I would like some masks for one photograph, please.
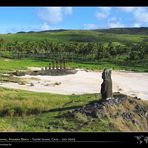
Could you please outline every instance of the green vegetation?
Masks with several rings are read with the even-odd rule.
[[[108,67],[114,69],[121,70],[129,70],[143,72],[148,72],[148,44],[147,31],[138,32],[137,34],[133,31],[116,30],[115,32],[112,30],[95,30],[91,31],[73,30],[62,30],[60,31],[50,31],[30,33],[23,33],[0,35],[0,82],[17,82],[24,86],[25,82],[16,77],[4,75],[3,74],[10,71],[25,70],[29,67],[45,67],[54,59],[64,59],[68,60],[68,67],[73,68],[83,68],[87,70],[101,70]],[[100,98],[99,94],[71,95],[57,95],[45,93],[35,93],[26,91],[6,89],[0,87],[0,131],[77,131],[122,131],[127,130],[122,123],[122,120],[112,121],[112,119],[106,118],[99,119],[89,118],[79,113],[75,115],[75,118],[66,117],[65,114],[72,109],[82,106]],[[130,127],[130,123],[126,125]]]
[[[142,131],[143,129],[141,124],[147,124],[142,122],[139,126],[134,126],[129,122],[119,118],[115,118],[114,115],[115,114],[120,112],[129,111],[129,108],[133,109],[133,107],[126,103],[120,107],[114,106],[106,107],[106,114],[113,116],[113,119],[109,116],[104,117],[100,119],[86,116],[80,113],[76,113],[74,117],[71,117],[66,115],[70,110],[82,107],[90,102],[99,100],[100,96],[99,94],[69,95],[60,95],[44,93],[35,93],[27,91],[18,90],[14,90],[2,88],[0,88],[0,103],[1,101],[0,108],[0,131],[21,131],[46,132],[57,131],[55,132],[68,131],[87,131],[91,132],[96,131],[127,131],[131,130],[133,131],[137,130],[138,131]],[[143,120],[137,115],[136,119],[139,121]],[[148,102],[140,102],[143,104],[148,105]]]
[[[73,95],[68,96],[64,95],[57,95],[45,93],[34,93],[26,91],[16,90],[7,89],[3,88],[0,88],[0,114],[1,118],[0,131],[54,131],[76,131],[80,130],[80,123],[84,124],[84,120],[83,117],[78,116],[78,120],[75,121],[74,119],[64,117],[63,115],[70,110],[84,105],[91,101],[95,100],[99,98],[99,94]],[[107,131],[109,129],[105,129],[106,124],[105,126],[100,120],[100,124],[102,124],[102,127],[98,126],[98,131],[102,129],[106,130]],[[90,130],[87,124],[86,129],[84,125],[83,128],[84,131]]]
[[[112,62],[102,61],[96,63],[92,62],[69,62],[67,63],[67,67],[72,68],[82,68],[88,70],[100,70],[104,69],[104,67],[108,68],[112,68],[114,70],[127,70],[131,71],[146,72],[148,71],[147,67],[147,63],[142,58],[141,61],[143,61],[143,65],[142,67],[140,62],[139,64],[139,60],[136,61],[130,64],[126,65],[126,62],[122,65],[120,61],[119,63],[115,61],[117,59],[113,59]],[[44,67],[48,65],[51,60],[44,60],[26,59],[14,59],[0,58],[0,73],[6,73],[10,71],[22,70],[26,70],[29,67]],[[1,78],[1,74],[0,76]]]
[[[28,59],[23,59],[17,60],[19,59],[12,59],[0,58],[0,73],[2,73],[10,71],[22,70],[26,70],[28,66],[29,67],[38,67],[47,66],[49,62],[49,61],[34,60]]]
[[[122,33],[123,34],[110,33],[102,32],[98,30],[94,31],[88,30],[64,30],[66,31],[49,32],[43,32],[27,33],[9,34],[5,35],[1,35],[0,37],[6,40],[12,41],[16,40],[23,41],[28,41],[30,40],[39,41],[43,39],[46,39],[50,41],[58,42],[62,41],[66,42],[73,41],[103,41],[108,42],[112,39],[113,41],[117,41],[124,42],[131,40],[129,41],[134,41],[138,42],[144,39],[143,38],[143,37],[147,37],[147,34],[137,34],[139,35],[134,34]]]
[[[147,71],[148,63],[148,53],[147,46],[148,48],[147,37],[147,27],[143,30],[141,27],[141,33],[139,28],[137,35],[134,29],[130,31],[130,29],[121,30],[119,29],[115,29],[115,33],[113,33],[113,30],[92,30],[94,31],[88,30],[67,30],[51,31],[28,33],[22,33],[12,34],[0,35],[0,56],[5,58],[16,59],[14,63],[14,68],[20,66],[20,68],[24,68],[28,64],[33,65],[37,65],[42,66],[47,61],[55,59],[66,59],[74,64],[69,65],[81,65],[88,68],[93,69],[90,65],[95,65],[99,67],[98,69],[106,64],[116,68],[129,70],[142,71]],[[18,59],[24,59],[24,64],[19,63]],[[88,67],[85,65],[89,65]]]

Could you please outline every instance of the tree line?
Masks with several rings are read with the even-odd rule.
[[[35,57],[42,58],[64,58],[74,60],[80,59],[81,60],[95,60],[108,59],[120,56],[125,55],[127,56],[127,60],[136,60],[142,58],[147,58],[148,56],[148,46],[147,42],[142,42],[137,44],[133,43],[132,45],[125,45],[119,44],[115,45],[112,41],[106,43],[98,42],[52,42],[46,39],[38,41],[34,41],[30,40],[26,41],[7,41],[2,38],[0,40],[0,50],[1,56],[8,56],[8,55],[12,58],[19,58],[28,57],[37,58]]]

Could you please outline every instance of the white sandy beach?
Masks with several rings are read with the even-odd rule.
[[[101,72],[93,72],[89,71],[89,72],[82,70],[77,70],[79,71],[75,74],[68,75],[62,76],[39,76],[41,75],[36,76],[32,76],[26,75],[27,76],[22,76],[20,77],[27,80],[28,84],[22,85],[15,83],[1,83],[0,86],[3,87],[15,89],[19,89],[37,92],[45,92],[57,94],[64,94],[68,95],[73,94],[78,94],[95,93],[99,93],[102,81],[103,81],[101,77]],[[148,100],[148,73],[138,73],[134,72],[118,71],[114,71],[112,72],[113,90],[115,92],[119,92],[132,96],[136,96],[141,99]],[[34,84],[34,86],[30,86],[30,82]],[[55,84],[58,83],[58,85]]]

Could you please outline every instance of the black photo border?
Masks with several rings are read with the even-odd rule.
[[[1,0],[0,2],[0,6],[148,6],[148,1],[146,0]]]

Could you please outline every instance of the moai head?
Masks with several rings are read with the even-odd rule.
[[[51,68],[51,63],[49,63],[49,71]]]
[[[103,71],[102,76],[103,81],[104,80],[111,79],[111,71],[113,70],[109,69],[106,69],[106,67]]]
[[[62,60],[58,61],[60,62],[60,69],[62,69]]]
[[[56,69],[58,69],[58,61],[56,59]]]
[[[45,72],[47,69],[47,67],[45,67]]]
[[[67,61],[63,60],[63,68],[66,69],[66,62]]]
[[[112,98],[112,84],[111,73],[111,69],[104,69],[103,73],[102,74],[103,83],[101,85],[101,91],[102,99],[105,99]]]
[[[55,63],[56,62],[52,61],[52,69],[55,69]]]

